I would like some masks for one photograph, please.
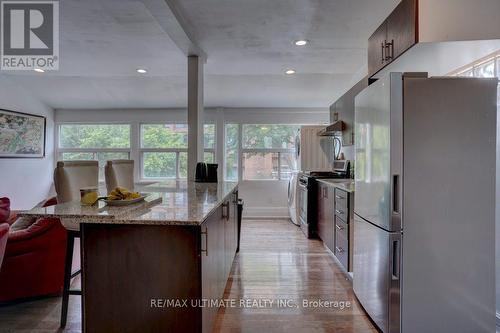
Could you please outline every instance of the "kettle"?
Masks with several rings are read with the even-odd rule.
[[[198,162],[196,166],[195,177],[195,182],[205,182],[206,180],[208,175],[208,171],[207,164],[202,162]]]
[[[216,183],[218,182],[217,175],[218,164],[215,164],[199,162],[196,166],[195,181],[195,182]]]

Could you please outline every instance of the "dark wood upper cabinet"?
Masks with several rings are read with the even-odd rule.
[[[386,62],[385,57],[386,59],[385,49],[387,38],[387,20],[385,20],[377,29],[371,36],[368,41],[368,64],[369,76],[377,72],[385,66]]]
[[[402,0],[399,4],[384,22],[376,30],[369,39],[368,48],[368,63],[369,77],[371,77],[398,57],[418,42],[418,0]]]
[[[362,90],[368,86],[368,77],[361,80],[342,96],[330,106],[330,122],[335,122],[333,121],[339,120],[343,121],[345,125],[344,131],[342,133],[342,146],[350,146],[354,145],[354,128],[355,98]]]
[[[417,25],[417,0],[403,0],[395,9],[387,19],[387,39],[389,55],[391,61],[399,56],[418,42]]]

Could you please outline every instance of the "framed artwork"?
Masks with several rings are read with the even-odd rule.
[[[46,119],[42,116],[0,109],[0,158],[43,158],[45,155]]]

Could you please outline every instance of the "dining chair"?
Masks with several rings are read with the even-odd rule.
[[[117,187],[123,187],[133,191],[134,187],[134,160],[108,160],[105,166],[105,173],[106,185],[108,194]]]
[[[54,183],[57,196],[57,200],[58,204],[67,202],[80,200],[80,189],[87,187],[98,187],[98,179],[99,169],[97,161],[84,161],[58,161],[54,173]],[[74,243],[76,238],[80,238],[80,232],[79,228],[72,229],[68,229],[68,224],[63,223],[68,230],[66,254],[64,274],[64,284],[63,289],[60,327],[66,327],[69,295],[82,295],[81,290],[70,290],[71,279],[81,273],[81,268],[72,273]]]

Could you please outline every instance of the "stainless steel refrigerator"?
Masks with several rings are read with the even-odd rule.
[[[454,332],[495,332],[495,205],[496,107],[497,79],[455,78],[428,78],[426,73],[392,73],[367,87],[355,98],[355,175],[355,204],[353,276],[354,292],[368,314],[383,332]]]

